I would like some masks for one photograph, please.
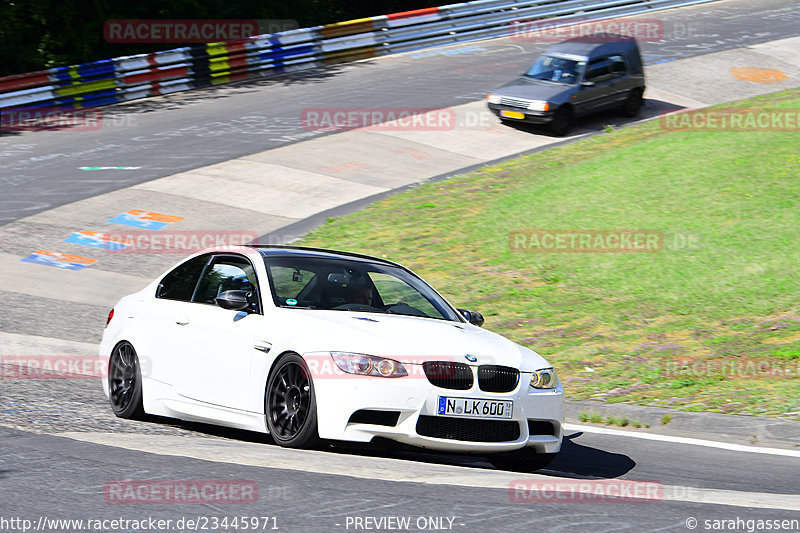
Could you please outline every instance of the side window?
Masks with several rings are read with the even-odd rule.
[[[242,290],[256,292],[258,288],[256,274],[250,262],[244,258],[229,256],[222,256],[215,258],[203,274],[193,298],[193,302],[216,305],[215,299],[221,293],[230,290]]]
[[[315,272],[310,271],[299,268],[284,266],[271,266],[270,271],[274,288],[275,294],[282,304],[287,300],[300,299],[301,296],[316,285],[316,276]],[[302,305],[306,305],[311,302],[302,302]]]
[[[157,292],[156,297],[170,300],[191,301],[197,283],[208,260],[208,255],[203,255],[192,259],[175,268],[162,279]]]
[[[628,73],[627,65],[623,56],[619,55],[609,56],[609,60],[611,65],[611,71],[614,77],[621,77],[627,75]]]
[[[610,77],[611,70],[609,60],[605,58],[604,59],[596,60],[590,63],[587,68],[586,76],[586,80],[595,82],[604,81]]]

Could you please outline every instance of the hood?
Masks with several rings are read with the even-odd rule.
[[[472,365],[491,364],[510,366],[529,372],[550,366],[546,360],[531,350],[521,346],[499,335],[471,324],[411,316],[336,311],[281,309],[278,314],[282,315],[278,325],[292,344],[292,338],[301,340],[303,353],[336,351],[366,354],[387,357],[409,364],[420,364],[426,361],[441,360],[460,362]],[[478,360],[472,363],[464,357],[468,354],[475,356]]]
[[[535,100],[544,100],[558,102],[567,98],[570,94],[580,86],[574,85],[558,84],[525,77],[519,77],[518,79],[494,89],[491,93],[496,95]]]

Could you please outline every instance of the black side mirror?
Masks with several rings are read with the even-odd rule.
[[[230,310],[242,310],[250,306],[250,301],[248,297],[250,291],[238,290],[229,290],[221,293],[215,299],[216,303],[222,308]]]
[[[479,327],[483,325],[485,320],[482,314],[476,311],[469,310],[465,309],[457,309],[464,317],[468,322]]]

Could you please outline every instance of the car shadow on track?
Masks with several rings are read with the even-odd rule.
[[[592,115],[576,119],[571,132],[566,138],[577,135],[597,133],[606,130],[610,127],[614,129],[679,111],[686,108],[662,100],[647,98],[638,117],[630,118],[623,117],[615,110],[602,111]],[[552,137],[557,137],[551,130],[548,125],[540,125],[510,120],[504,120],[503,125],[527,133]]]
[[[615,478],[624,475],[636,466],[636,462],[627,455],[615,453],[584,445],[574,441],[584,433],[580,432],[565,437],[561,451],[543,473],[554,475],[561,477],[598,479],[605,478]]]
[[[581,444],[575,441],[584,433],[579,432],[565,436],[561,451],[550,465],[537,473],[554,477],[588,479],[603,479],[620,477],[634,468],[637,464],[627,455],[611,452]],[[440,453],[404,445],[385,439],[375,439],[372,443],[324,442],[319,449],[328,453],[370,457],[377,457],[450,466],[456,466],[488,470],[497,470],[483,456],[472,454]],[[277,446],[272,438],[266,434],[205,424],[152,416],[147,416],[145,421],[161,424],[166,424],[206,435],[268,445]]]
[[[564,438],[561,451],[551,464],[536,473],[555,477],[585,479],[605,479],[623,476],[636,466],[636,462],[626,455],[612,452],[580,444],[574,441],[583,433],[575,433]],[[483,456],[458,454],[437,453],[410,447],[399,446],[392,443],[380,443],[369,451],[348,450],[348,453],[376,456],[436,464],[496,470]]]

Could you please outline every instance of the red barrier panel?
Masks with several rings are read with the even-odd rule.
[[[46,85],[50,84],[49,71],[47,70],[35,72],[13,75],[0,78],[0,93]]]

